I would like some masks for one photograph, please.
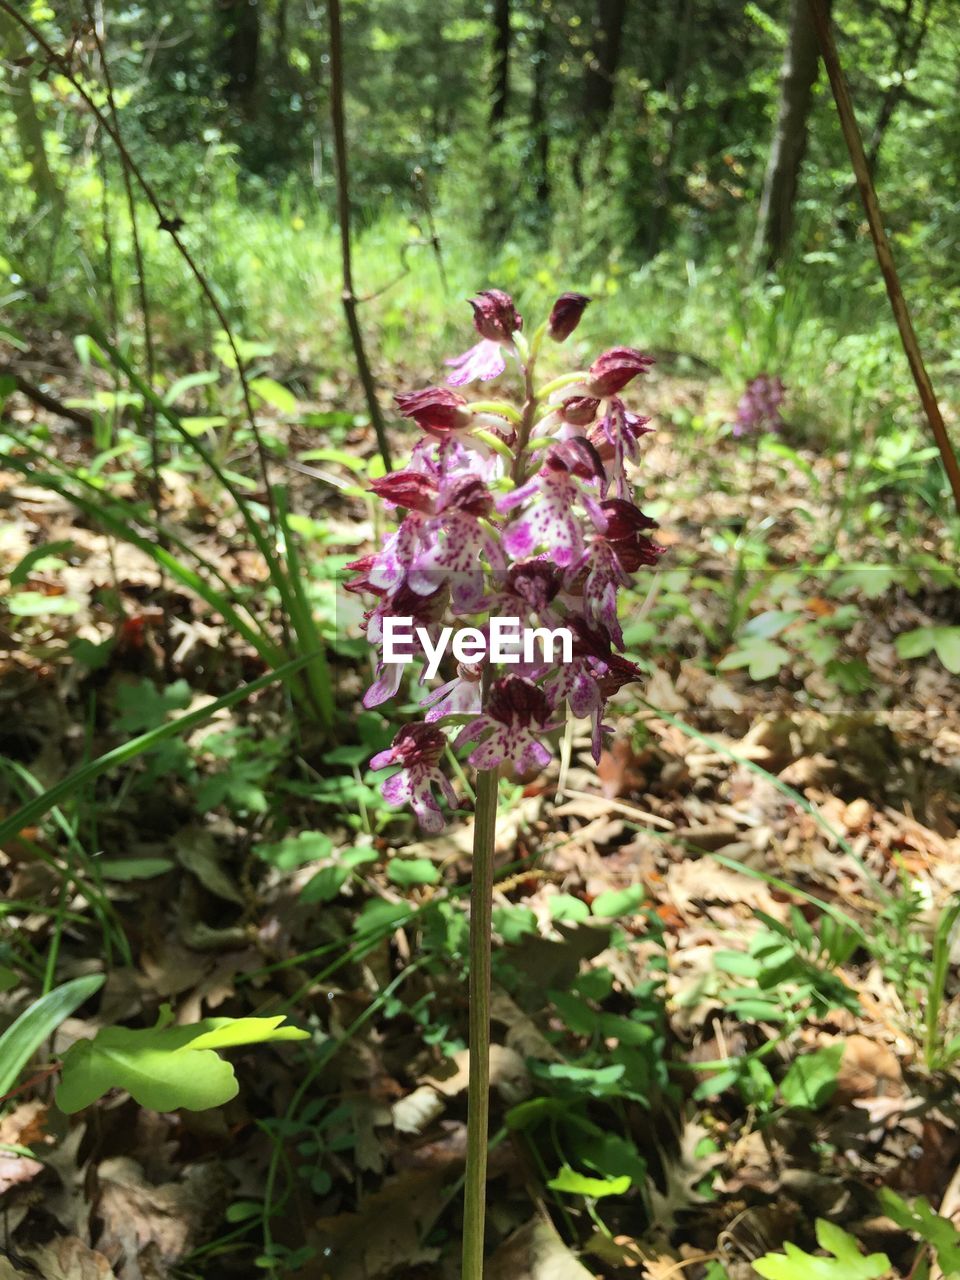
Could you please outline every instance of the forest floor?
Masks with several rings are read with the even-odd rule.
[[[811,1251],[818,1217],[847,1229],[890,1269],[818,1271],[825,1277],[949,1275],[943,1248],[929,1273],[917,1263],[925,1206],[960,1225],[960,1126],[951,1061],[960,1054],[950,966],[941,1014],[928,1025],[937,937],[960,885],[960,697],[936,650],[905,661],[895,642],[907,631],[960,625],[960,594],[938,520],[896,491],[852,487],[842,454],[790,436],[756,447],[716,431],[734,407],[720,384],[677,373],[667,360],[646,388],[656,433],[646,440],[641,479],[668,554],[625,616],[625,631],[649,675],[617,700],[616,735],[596,769],[578,727],[568,768],[503,790],[498,845],[488,1280],[571,1280],[586,1276],[749,1280],[755,1259],[790,1242]],[[56,938],[58,980],[105,970],[104,989],[58,1030],[52,1056],[106,1024],[151,1026],[165,1003],[182,1023],[208,1016],[287,1013],[312,1040],[234,1053],[241,1093],[218,1111],[156,1114],[117,1092],[70,1119],[53,1106],[53,1075],[30,1076],[0,1119],[1,1276],[136,1280],[273,1274],[315,1280],[451,1280],[458,1274],[459,1192],[465,1145],[465,905],[472,827],[468,816],[428,841],[382,803],[364,761],[392,735],[381,717],[358,706],[370,666],[361,643],[337,629],[334,575],[375,533],[347,459],[372,451],[364,425],[298,426],[338,402],[332,393],[270,425],[289,458],[322,472],[321,480],[288,469],[320,609],[336,652],[341,739],[326,743],[271,690],[110,774],[0,852],[8,1013],[27,1005]],[[39,545],[51,548],[0,596],[0,745],[4,809],[103,751],[260,673],[257,657],[186,590],[162,592],[156,561],[83,520],[59,494],[0,465],[0,564],[6,577]],[[264,569],[205,477],[181,468],[164,470],[164,516],[238,586],[260,588]],[[5,413],[72,469],[96,456],[84,432],[15,395]],[[104,468],[119,493],[144,493],[146,480],[119,455]],[[60,399],[88,393],[65,377],[51,382]],[[161,643],[164,602],[172,637],[166,673]],[[109,906],[97,917],[84,886],[94,883]]]

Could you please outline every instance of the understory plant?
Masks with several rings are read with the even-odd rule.
[[[441,799],[454,811],[475,801],[471,897],[468,1139],[462,1273],[465,1280],[481,1280],[487,1150],[491,903],[499,772],[533,777],[551,761],[550,735],[570,716],[591,720],[593,756],[600,758],[606,701],[641,671],[624,656],[617,597],[638,571],[655,565],[662,550],[648,536],[655,523],[635,503],[629,465],[637,462],[648,423],[622,400],[621,391],[652,364],[651,358],[625,345],[604,351],[589,366],[539,383],[535,375],[546,339],[562,344],[576,328],[590,299],[578,293],[563,294],[529,341],[511,296],[490,288],[471,301],[479,342],[449,363],[448,384],[397,395],[397,404],[422,432],[405,467],[373,482],[372,491],[398,519],[379,550],[351,564],[358,574],[348,588],[375,598],[365,618],[366,637],[378,650],[377,674],[363,701],[377,707],[399,692],[408,662],[420,661],[420,719],[401,725],[390,747],[372,757],[373,769],[395,767],[381,789],[391,804],[410,804],[424,832],[437,833],[444,826]],[[457,388],[499,378],[509,366],[520,388],[517,397],[469,401]],[[455,668],[440,673],[438,659],[450,637],[456,623]],[[477,775],[472,789],[455,755],[462,750]],[[465,796],[441,767],[445,758],[455,765]]]

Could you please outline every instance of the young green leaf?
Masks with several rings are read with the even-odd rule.
[[[594,1199],[612,1195],[623,1195],[630,1189],[631,1179],[629,1175],[612,1178],[599,1178],[589,1177],[578,1173],[569,1166],[564,1165],[556,1176],[547,1183],[548,1188],[557,1191],[586,1196]]]
[[[155,1027],[137,1030],[120,1027],[103,1028],[94,1038],[77,1041],[64,1055],[61,1081],[56,1093],[56,1104],[68,1115],[85,1108],[112,1088],[124,1088],[140,1105],[163,1112],[175,1109],[202,1110],[221,1105],[236,1095],[239,1087],[232,1067],[215,1052],[230,1047],[280,1040],[308,1039],[308,1032],[281,1025],[284,1015],[263,1018],[217,1018],[186,1026],[170,1026],[170,1008],[165,1006]]]
[[[792,1063],[780,1085],[781,1096],[787,1106],[814,1109],[824,1106],[835,1091],[844,1046],[842,1042],[800,1056]]]
[[[826,1258],[808,1254],[791,1243],[784,1244],[785,1254],[768,1254],[753,1263],[753,1269],[765,1280],[876,1280],[889,1274],[891,1267],[890,1259],[884,1254],[862,1255],[855,1237],[823,1219],[818,1219],[816,1225],[817,1240],[820,1247],[835,1256]]]

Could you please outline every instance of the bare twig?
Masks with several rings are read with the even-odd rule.
[[[331,72],[330,101],[336,163],[337,208],[340,233],[343,285],[341,298],[358,372],[363,388],[371,421],[375,429],[380,455],[388,472],[393,469],[383,416],[377,397],[376,388],[367,358],[357,312],[358,300],[354,292],[352,270],[349,194],[349,179],[345,125],[342,37],[340,0],[326,0],[330,31],[330,58]]]
[[[957,512],[960,516],[960,466],[948,435],[934,390],[922,356],[884,227],[880,207],[833,33],[830,19],[824,0],[809,0],[821,53],[828,75],[877,256],[900,337],[922,404],[949,480]]]

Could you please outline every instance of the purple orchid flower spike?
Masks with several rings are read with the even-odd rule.
[[[461,355],[446,362],[455,371],[446,378],[450,386],[464,386],[475,380],[488,381],[502,374],[506,367],[504,349],[513,346],[513,334],[522,329],[523,322],[509,294],[497,289],[491,289],[480,292],[470,303],[474,311],[474,324],[481,337],[481,341]]]
[[[785,383],[778,377],[772,377],[764,372],[749,381],[738,404],[736,420],[733,429],[734,436],[779,431],[784,425],[780,410],[786,394]]]
[[[398,409],[419,432],[406,467],[372,482],[371,491],[387,510],[403,515],[379,547],[351,564],[358,577],[346,587],[374,598],[365,620],[367,638],[377,649],[376,670],[363,702],[372,708],[403,694],[408,662],[413,661],[420,718],[400,729],[391,748],[374,756],[371,767],[400,766],[382,787],[391,803],[409,803],[423,830],[433,834],[442,827],[441,801],[457,806],[456,792],[440,768],[444,749],[465,750],[489,797],[490,775],[509,767],[524,776],[547,767],[552,755],[547,737],[569,714],[589,721],[594,758],[600,758],[608,699],[640,671],[625,657],[617,603],[637,573],[656,564],[662,551],[648,536],[656,524],[635,504],[628,463],[637,464],[648,423],[621,398],[625,387],[650,368],[651,358],[628,346],[613,347],[596,358],[588,371],[552,380],[538,392],[533,373],[545,337],[561,344],[574,332],[589,300],[584,294],[562,294],[528,344],[522,335],[522,321],[509,294],[490,288],[471,300],[479,342],[454,361],[448,384],[397,395]],[[516,355],[524,379],[521,405],[500,400],[471,402],[455,388],[503,373],[508,351]],[[557,654],[553,638],[566,636]],[[504,638],[505,623],[517,630]]]

